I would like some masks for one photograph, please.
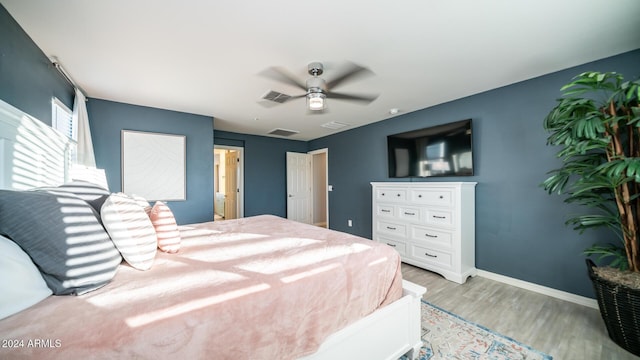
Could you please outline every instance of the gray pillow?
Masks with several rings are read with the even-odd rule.
[[[98,288],[108,283],[114,276],[122,258],[104,229],[94,215],[93,209],[83,200],[75,194],[40,190],[32,191],[18,191],[0,190],[0,234],[10,238],[28,254],[38,268],[48,286],[56,295],[71,294],[81,294]]]
[[[110,194],[108,190],[98,185],[84,181],[74,181],[55,187],[39,188],[35,190],[48,190],[72,193],[86,201],[96,212],[98,219],[103,204]]]

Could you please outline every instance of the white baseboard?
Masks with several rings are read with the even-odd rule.
[[[483,270],[478,270],[476,275],[489,279],[535,292],[581,305],[596,309],[598,309],[597,300],[590,298],[574,294],[551,288],[532,283]]]

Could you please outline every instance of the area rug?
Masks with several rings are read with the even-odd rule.
[[[453,359],[486,360],[552,360],[552,357],[510,338],[497,333],[480,325],[466,320],[456,315],[422,300],[422,337],[424,344],[420,351],[419,360],[449,360]]]

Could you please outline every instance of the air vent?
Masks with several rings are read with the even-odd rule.
[[[299,133],[299,131],[285,129],[279,128],[277,128],[272,130],[267,134],[273,135],[282,136],[286,137],[289,136]]]
[[[339,122],[331,121],[333,122],[326,123],[321,125],[322,127],[330,129],[335,130],[345,127],[349,126],[349,124]]]
[[[279,103],[283,103],[289,100],[292,96],[271,90],[264,95],[263,95],[262,99],[263,99]]]

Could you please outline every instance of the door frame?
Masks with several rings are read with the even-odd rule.
[[[323,148],[304,153],[292,152],[308,156],[311,163],[311,173],[309,177],[309,185],[311,189],[310,205],[309,207],[311,222],[309,223],[314,224],[315,206],[315,196],[314,196],[316,188],[320,183],[324,183],[325,209],[325,224],[326,228],[329,228],[329,195],[330,187],[328,179],[329,175],[328,166],[328,148]],[[324,164],[325,179],[316,179],[313,171],[315,164],[317,154],[324,154]],[[287,218],[289,215],[289,192],[287,188]],[[286,180],[288,183],[289,175],[289,169],[287,169]]]
[[[313,156],[308,153],[292,152],[286,151],[286,170],[287,218],[293,220],[309,224],[313,224],[313,179],[312,181],[313,171],[312,162]]]
[[[308,154],[312,155],[312,167],[315,166],[314,162],[316,161],[314,155],[322,154],[326,155],[324,156],[325,162],[324,161],[325,179],[318,179],[314,176],[311,177],[313,191],[315,191],[316,186],[318,186],[317,181],[323,181],[325,188],[325,219],[326,229],[330,228],[329,219],[329,192],[328,155],[328,148],[322,148],[308,152]],[[314,201],[314,197],[312,197],[312,217],[314,214],[315,205]]]
[[[221,145],[214,144],[214,150],[218,149],[227,150],[233,150],[238,151],[239,164],[238,169],[238,192],[236,201],[237,203],[237,210],[238,218],[244,218],[244,147]],[[214,198],[215,196],[215,184],[214,186]],[[214,181],[218,181],[218,179],[214,179]]]

